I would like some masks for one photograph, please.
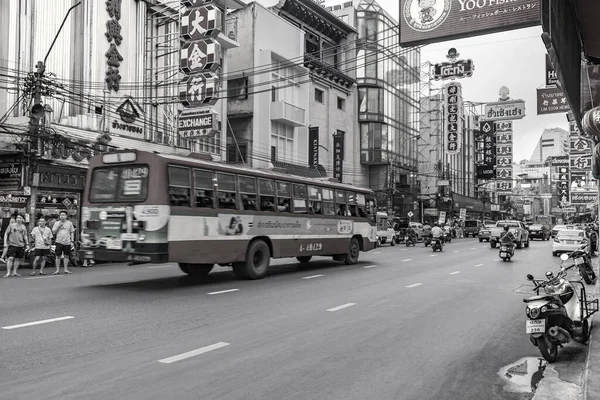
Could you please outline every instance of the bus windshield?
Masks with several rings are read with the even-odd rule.
[[[94,168],[92,175],[89,197],[89,202],[140,202],[146,199],[148,188],[148,183],[149,167],[146,165],[130,165],[126,166],[117,166]]]

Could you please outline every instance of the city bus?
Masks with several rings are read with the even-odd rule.
[[[279,172],[219,163],[195,157],[162,154],[133,150],[103,153],[90,159],[82,207],[82,236],[81,251],[83,258],[98,261],[154,263],[175,262],[187,275],[206,276],[215,265],[231,266],[238,279],[260,279],[267,274],[271,258],[296,257],[300,263],[308,263],[313,256],[327,256],[349,265],[357,263],[359,252],[372,250],[376,244],[376,203],[373,191],[324,178],[306,178]]]

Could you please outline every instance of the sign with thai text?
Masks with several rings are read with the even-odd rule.
[[[495,124],[490,121],[482,121],[480,124],[480,132],[478,136],[478,143],[483,147],[480,151],[480,156],[478,157],[477,168],[477,179],[491,179],[495,178],[496,151],[495,134]]]
[[[465,60],[459,60],[455,62],[445,62],[434,64],[434,71],[433,76],[435,80],[445,80],[449,79],[470,77],[473,75],[474,67],[473,61],[470,59]]]
[[[499,120],[512,120],[521,119],[525,117],[525,102],[522,100],[507,100],[509,101],[504,101],[488,103],[485,106],[485,118],[488,120],[498,121]]]
[[[23,171],[23,165],[18,160],[12,161],[5,161],[3,160],[0,164],[0,190],[4,191],[17,190],[21,187],[22,183]]]
[[[592,202],[597,203],[598,192],[571,192],[571,204],[586,204]]]
[[[545,58],[546,62],[545,61],[546,69],[546,86],[553,86],[557,84],[558,80],[558,78],[553,65],[551,61],[549,54],[545,54]]]
[[[551,87],[549,88],[543,88],[537,89],[537,115],[570,112],[570,107],[562,89],[556,87]]]

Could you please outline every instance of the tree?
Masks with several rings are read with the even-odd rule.
[[[502,209],[513,214],[516,210],[517,209],[516,205],[511,199],[507,199],[502,205]]]

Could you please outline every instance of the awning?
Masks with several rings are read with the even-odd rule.
[[[453,198],[454,204],[453,209],[457,211],[464,208],[469,212],[479,212],[477,213],[491,212],[489,203],[484,207],[482,202],[479,199],[462,195],[457,194],[453,194]]]

